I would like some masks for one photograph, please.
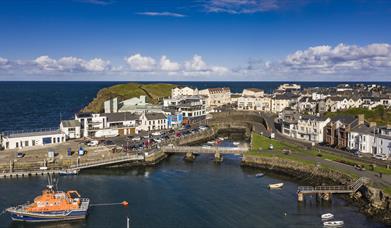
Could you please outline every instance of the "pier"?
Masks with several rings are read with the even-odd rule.
[[[304,200],[304,195],[307,194],[315,194],[319,195],[322,199],[326,200],[330,200],[333,193],[334,194],[344,194],[348,193],[349,194],[357,192],[364,184],[368,183],[368,179],[364,177],[362,177],[349,185],[325,186],[299,186],[297,191],[298,197],[298,201],[300,202]]]
[[[163,152],[168,153],[182,153],[187,154],[185,153],[205,154],[217,154],[215,153],[224,154],[231,154],[240,155],[249,150],[247,147],[242,147],[244,148],[238,147],[211,147],[191,146],[163,146],[162,148]]]
[[[72,165],[68,168],[61,169],[43,170],[36,170],[8,172],[4,173],[0,173],[0,178],[17,178],[35,176],[49,175],[54,174],[58,174],[64,171],[70,171],[79,170],[98,167],[111,165],[120,164],[133,161],[144,161],[144,156],[142,155],[124,155],[126,156],[121,156],[112,158],[99,160],[95,161],[80,163],[78,161],[76,165]]]

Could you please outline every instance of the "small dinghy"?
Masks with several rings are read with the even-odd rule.
[[[334,218],[334,215],[330,213],[325,213],[327,214],[322,214],[321,217],[322,220],[329,220]]]
[[[275,184],[269,184],[268,187],[270,189],[279,189],[283,187],[284,183],[277,183]]]
[[[65,171],[60,171],[59,174],[61,176],[78,175],[78,172],[80,171],[76,170],[63,170]]]
[[[255,175],[257,178],[265,176],[264,175],[264,173],[258,173]]]
[[[340,227],[344,225],[344,222],[342,221],[328,221],[323,223],[324,227]]]

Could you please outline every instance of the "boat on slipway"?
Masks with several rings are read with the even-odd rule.
[[[65,192],[61,191],[56,191],[53,185],[47,185],[45,189],[43,190],[41,195],[36,197],[33,203],[28,203],[5,209],[11,215],[11,219],[15,221],[32,222],[44,222],[59,221],[78,220],[86,218],[90,200],[87,198],[82,198],[78,192],[73,190]]]

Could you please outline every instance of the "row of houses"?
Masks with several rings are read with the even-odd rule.
[[[297,110],[287,109],[280,114],[281,126],[281,133],[289,137],[309,142],[321,144],[344,150],[352,151],[357,153],[370,154],[375,157],[381,159],[387,159],[391,157],[391,126],[385,126],[377,127],[375,123],[365,121],[363,113],[356,117],[350,116],[343,116],[325,117],[310,115],[301,115]]]

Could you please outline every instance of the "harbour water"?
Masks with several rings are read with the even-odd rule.
[[[212,156],[198,156],[194,163],[184,162],[181,156],[173,156],[156,167],[146,168],[116,169],[104,169],[83,171],[79,176],[60,177],[58,185],[62,190],[76,189],[84,196],[91,198],[93,204],[120,202],[126,199],[129,203],[129,207],[117,206],[99,206],[91,208],[86,221],[56,224],[34,224],[30,225],[11,222],[7,216],[0,216],[0,227],[126,227],[126,217],[130,217],[131,227],[322,227],[320,215],[329,212],[333,213],[337,219],[344,220],[347,227],[386,227],[366,217],[347,202],[336,197],[329,203],[319,203],[313,198],[307,197],[305,203],[299,204],[296,197],[297,184],[286,178],[268,173],[263,178],[256,178],[255,174],[260,171],[253,169],[240,167],[239,157],[233,156],[227,156],[222,164],[215,164],[212,160]],[[47,182],[46,177],[32,177],[34,178],[0,180],[0,208],[22,203],[33,199]],[[285,182],[283,190],[267,190],[266,185],[278,182]]]

